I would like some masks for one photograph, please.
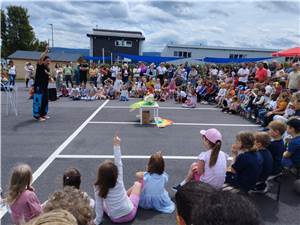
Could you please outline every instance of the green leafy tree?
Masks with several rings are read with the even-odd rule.
[[[1,9],[1,57],[7,55],[7,41],[6,43],[7,37],[7,31],[6,20],[6,16],[4,10]]]
[[[7,6],[7,16],[2,9],[1,12],[1,35],[3,39],[2,41],[3,45],[2,54],[5,57],[13,53],[17,50],[31,50],[44,51],[48,42],[44,41],[40,42],[35,36],[33,28],[29,22],[29,17],[27,9],[20,6]],[[2,28],[6,28],[3,30],[5,35],[2,34]]]

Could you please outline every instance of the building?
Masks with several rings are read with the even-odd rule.
[[[135,55],[142,55],[142,45],[145,38],[141,32],[131,31],[112,30],[102,29],[93,29],[93,34],[86,34],[90,39],[90,56],[97,57],[103,57],[101,56],[110,57],[112,55],[114,62],[117,58],[117,55],[114,53],[119,53]]]
[[[41,55],[41,52],[35,51],[25,51],[19,50],[8,56],[8,59],[13,60],[14,63],[16,67],[17,77],[17,79],[21,79],[25,77],[25,72],[24,68],[26,63],[29,62],[35,67]],[[60,64],[64,64],[72,62],[77,62],[77,60],[84,54],[74,52],[72,53],[67,52],[56,49],[57,50],[53,49],[53,52],[50,48],[49,56],[51,60],[50,69],[51,72],[54,76],[54,71],[55,65],[56,63]]]
[[[277,49],[273,49],[251,48],[225,47],[206,46],[198,45],[186,45],[168,44],[163,50],[161,54],[162,57],[178,57],[185,58],[202,59],[206,57],[223,58],[231,58],[235,59],[240,58],[256,58],[271,57],[273,52],[279,51]]]

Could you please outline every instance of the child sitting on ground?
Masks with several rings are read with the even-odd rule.
[[[34,189],[31,185],[32,181],[32,171],[29,165],[23,164],[13,167],[13,170],[10,181],[8,192],[6,197],[4,201],[8,206],[10,210],[12,220],[14,224],[19,225],[23,224],[28,221],[35,217],[39,216],[42,212],[42,208],[39,200],[35,193]]]
[[[80,190],[81,180],[81,174],[78,169],[74,168],[69,168],[64,172],[63,177],[63,188],[67,187],[65,186],[70,186],[75,188],[79,190]],[[84,196],[89,198],[90,202],[90,207],[93,208],[94,208],[95,204],[94,200],[88,196],[89,195],[85,192],[82,192]]]
[[[96,99],[99,100],[103,100],[107,99],[107,96],[104,88],[102,86],[100,87],[99,87],[95,95]]]
[[[90,83],[91,86],[88,90],[88,96],[87,100],[92,101],[92,100],[96,100],[96,97],[97,89],[94,84],[95,83]]]
[[[162,102],[164,102],[168,99],[169,95],[168,90],[165,88],[163,88],[161,92],[158,100]]]
[[[190,94],[188,95],[187,99],[183,105],[182,106],[182,107],[187,108],[195,108],[197,103],[197,94],[195,90],[196,89],[192,89]]]
[[[287,121],[287,133],[292,136],[292,137],[291,141],[290,139],[288,144],[287,151],[284,152],[282,162],[282,166],[286,168],[299,168],[300,166],[300,119],[297,117],[293,117]]]
[[[72,99],[73,100],[80,100],[81,98],[81,92],[79,87],[77,86],[75,86],[71,89],[70,96]]]
[[[166,184],[168,181],[168,174],[164,171],[165,167],[165,163],[161,152],[158,152],[150,156],[147,167],[147,172],[137,172],[136,175],[139,181],[143,184],[143,188],[140,199],[139,207],[146,209],[154,209],[161,212],[166,213],[172,213],[175,209],[175,205],[171,200],[168,193],[165,188]]]
[[[268,125],[269,131],[268,131],[271,138],[271,142],[269,146],[267,147],[271,153],[273,160],[273,164],[272,175],[276,175],[280,173],[282,170],[281,162],[282,160],[283,154],[285,150],[285,144],[284,146],[283,136],[286,130],[286,124],[283,122],[278,120],[274,120]]]
[[[121,156],[121,148],[120,150],[121,139],[117,135],[113,138],[114,158],[114,162],[107,160],[100,164],[97,174],[97,179],[94,185],[95,199],[95,209],[96,215],[95,224],[101,224],[103,217],[103,212],[105,212],[111,220],[115,223],[123,223],[132,221],[136,215],[139,203],[142,186],[141,182],[135,182],[133,186],[126,192],[124,187],[123,174],[123,166]]]
[[[217,103],[217,107],[221,107],[221,104],[225,97],[227,89],[226,90],[226,85],[225,83],[221,83],[219,92],[218,93],[215,99]]]
[[[202,136],[202,143],[206,151],[201,153],[198,157],[198,161],[192,164],[186,177],[184,181],[183,181],[178,185],[172,188],[177,190],[185,184],[193,179],[201,182],[206,183],[216,188],[220,188],[224,185],[227,162],[227,156],[224,152],[220,150],[222,143],[222,134],[216,129],[212,128],[207,130],[201,130],[200,133]]]
[[[126,85],[123,85],[122,88],[120,97],[120,101],[129,101],[128,91]]]
[[[241,190],[247,193],[250,190],[254,188],[258,180],[262,170],[262,167],[259,155],[254,147],[254,143],[255,141],[254,136],[252,132],[243,131],[238,133],[235,144],[232,145],[232,154],[233,158],[231,167],[230,167],[226,174],[226,178],[225,183],[231,186]]]
[[[157,78],[154,85],[154,95],[155,99],[159,99],[160,98],[161,88],[160,80],[161,79]]]
[[[257,132],[254,134],[255,142],[255,147],[257,150],[260,157],[261,163],[262,161],[262,169],[258,182],[257,182],[255,187],[253,190],[254,192],[265,193],[268,191],[268,187],[266,182],[268,177],[272,174],[273,164],[273,160],[272,156],[270,152],[267,148],[270,144],[271,140],[267,132]]]
[[[69,92],[66,86],[64,85],[62,85],[61,88],[61,95],[58,97],[69,97]],[[72,89],[71,90],[72,92]]]
[[[176,91],[176,84],[174,79],[172,79],[168,87],[168,88],[170,99],[173,99]]]
[[[114,90],[114,96],[117,100],[119,97],[121,92],[121,88],[123,84],[122,77],[121,79],[121,74],[118,74],[113,86]]]

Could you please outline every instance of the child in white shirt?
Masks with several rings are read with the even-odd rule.
[[[224,183],[225,179],[227,163],[227,155],[222,151],[220,151],[221,147],[222,139],[222,134],[216,129],[212,128],[207,130],[201,130],[200,133],[202,136],[202,143],[206,150],[206,151],[201,153],[198,157],[198,161],[192,164],[189,170],[188,174],[183,182],[172,188],[178,190],[182,186],[189,181],[193,179],[197,181],[203,182],[208,184],[218,189],[222,187]]]

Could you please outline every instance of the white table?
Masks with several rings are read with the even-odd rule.
[[[153,109],[154,113],[154,117],[158,117],[159,115],[159,106],[157,102],[153,103],[155,104],[149,105],[145,105],[141,106],[139,110],[140,110],[140,125],[144,124],[143,123],[143,115],[142,117],[143,111],[149,111]]]

